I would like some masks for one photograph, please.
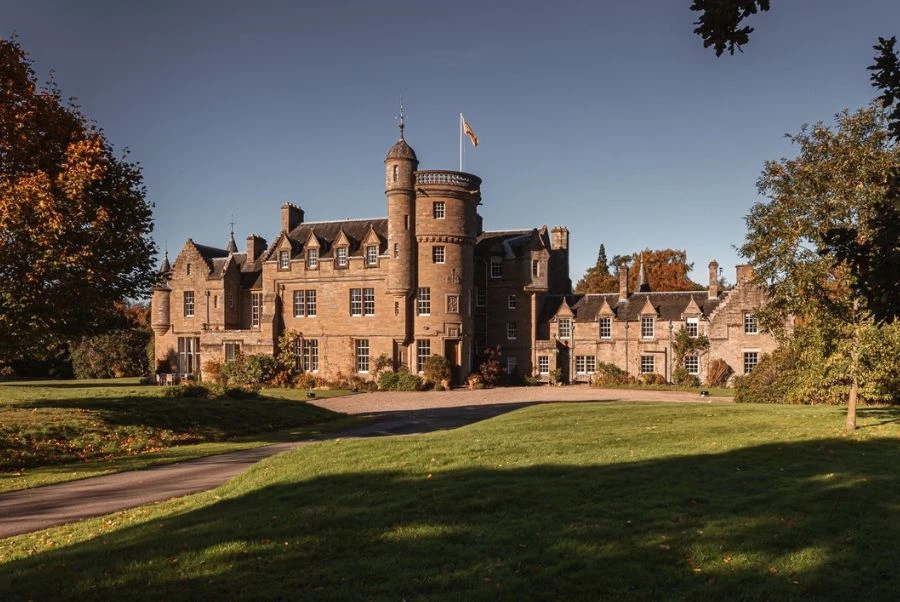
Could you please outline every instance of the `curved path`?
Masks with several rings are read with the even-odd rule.
[[[729,402],[731,398],[700,398],[694,394],[660,391],[592,389],[586,386],[536,387],[434,392],[381,392],[311,401],[316,404],[338,412],[371,416],[375,420],[368,424],[302,441],[283,443],[142,470],[118,473],[42,487],[0,494],[0,538],[37,530],[214,488],[242,472],[258,461],[295,447],[312,444],[323,439],[417,434],[452,428],[476,422],[529,405],[554,402],[603,401]]]

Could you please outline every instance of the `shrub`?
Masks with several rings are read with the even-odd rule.
[[[210,383],[221,384],[223,383],[224,379],[222,372],[223,362],[219,360],[211,359],[204,362],[202,366],[202,371],[204,378],[204,380]]]
[[[419,390],[422,385],[422,380],[416,375],[404,370],[396,372],[385,371],[379,375],[377,385],[379,389],[384,390],[409,391]]]
[[[126,329],[84,338],[72,347],[71,352],[72,367],[76,378],[106,378],[143,375],[149,372],[149,366],[147,362],[146,345],[151,336],[148,331],[140,329]]]
[[[662,375],[655,373],[648,373],[640,375],[640,384],[645,385],[662,385],[666,384],[666,380]]]
[[[673,371],[672,379],[673,383],[680,386],[695,387],[700,387],[700,379],[695,375],[689,374],[686,368],[682,366],[678,366]]]
[[[483,360],[479,367],[479,371],[481,375],[484,386],[492,386],[496,384],[504,374],[504,370],[500,360],[501,356],[501,349],[499,345],[494,348],[485,348],[483,356]]]
[[[734,373],[733,369],[722,359],[715,359],[710,362],[707,372],[707,380],[706,385],[713,387],[722,387],[726,385],[730,376]]]
[[[301,372],[293,376],[293,384],[296,388],[307,389],[313,389],[320,386],[321,381],[312,372]]]
[[[611,363],[602,362],[597,365],[595,374],[592,380],[591,384],[598,387],[615,386],[629,384],[633,384],[635,381],[634,377],[630,375],[624,370]]]
[[[262,354],[250,355],[239,354],[233,361],[223,364],[221,372],[229,385],[247,385],[257,387],[271,382],[279,370],[279,362],[274,356]]]
[[[542,384],[540,379],[534,375],[526,375],[524,378],[524,382],[525,386],[537,386]]]
[[[7,365],[0,367],[0,380],[6,380],[15,378],[16,374],[14,369],[10,366]]]
[[[434,383],[441,383],[445,381],[449,381],[451,373],[451,366],[449,360],[444,356],[437,354],[433,354],[425,359],[424,368],[424,374],[426,379]]]

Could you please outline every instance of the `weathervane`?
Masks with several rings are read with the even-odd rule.
[[[404,140],[404,117],[405,117],[403,105],[403,98],[401,94],[400,99],[400,109],[399,114],[397,118],[399,122],[400,136],[400,140]]]

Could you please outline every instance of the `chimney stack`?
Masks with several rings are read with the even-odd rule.
[[[285,232],[290,232],[298,226],[302,224],[304,219],[304,211],[299,207],[291,203],[284,203],[281,207],[281,229]]]
[[[743,264],[736,266],[736,285],[744,284],[753,278],[753,267],[747,264]]]
[[[625,263],[622,263],[619,267],[618,271],[619,279],[619,302],[623,302],[627,301],[629,295],[628,286],[629,269]]]
[[[267,244],[265,239],[255,234],[251,234],[247,239],[247,262],[255,262],[260,256],[265,249]]]
[[[718,273],[719,265],[715,259],[709,263],[709,283],[708,298],[713,299],[717,298],[719,293],[718,278]]]

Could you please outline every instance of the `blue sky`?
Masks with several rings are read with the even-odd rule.
[[[17,36],[43,82],[52,68],[64,95],[76,97],[85,114],[97,122],[117,149],[127,148],[143,167],[148,199],[155,204],[155,240],[175,253],[189,236],[201,243],[224,247],[232,218],[239,246],[251,231],[273,240],[279,227],[279,206],[287,200],[302,205],[308,221],[385,216],[383,158],[397,137],[396,116],[401,93],[406,107],[406,138],[418,153],[421,169],[458,169],[458,113],[463,112],[481,140],[478,149],[467,149],[465,170],[484,178],[482,212],[487,230],[567,225],[571,232],[571,276],[576,281],[594,262],[601,242],[611,257],[648,247],[685,249],[701,283],[709,260],[717,258],[730,282],[745,232],[743,217],[758,198],[755,184],[765,161],[794,154],[785,136],[807,122],[828,121],[841,109],[862,107],[876,95],[868,80],[877,36],[900,35],[900,1],[885,0],[773,0],[773,10],[750,21],[757,28],[743,54],[718,58],[694,34],[689,0],[459,2],[399,1],[95,1],[5,0],[0,7],[0,37]]]

